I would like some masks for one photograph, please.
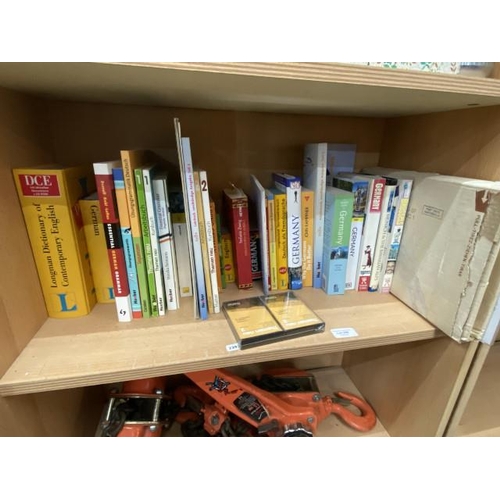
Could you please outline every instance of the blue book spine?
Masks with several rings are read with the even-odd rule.
[[[199,219],[198,217],[196,200],[194,178],[194,172],[190,144],[190,139],[186,137],[181,138],[184,167],[184,171],[187,199],[187,208],[186,212],[189,218],[193,247],[197,293],[200,318],[203,320],[208,319],[208,308],[206,290],[203,266],[202,247],[201,247]]]
[[[337,295],[344,294],[345,290],[347,263],[349,252],[349,245],[354,197],[352,193],[337,188],[327,187],[325,199],[324,241],[323,254],[322,288],[328,295]]]

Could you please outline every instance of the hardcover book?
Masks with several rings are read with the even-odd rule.
[[[80,207],[89,256],[93,279],[98,303],[114,303],[114,294],[113,283],[109,261],[108,259],[106,242],[97,193],[96,192],[84,198],[79,200]]]
[[[112,173],[112,169],[121,166],[121,161],[111,161],[95,163],[93,164],[104,229],[108,250],[108,256],[111,267],[114,287],[115,303],[117,311],[118,320],[121,322],[127,322],[132,321],[133,317],[131,300],[123,244],[121,235],[120,226],[115,190]]]
[[[236,280],[238,288],[243,289],[252,288],[253,284],[252,279],[250,250],[250,234],[248,204],[248,199],[246,194],[240,189],[234,186],[230,188],[223,189],[223,199],[224,207],[231,235],[233,247],[234,262],[236,271]]]
[[[273,173],[273,178],[276,188],[286,193],[287,235],[288,288],[294,290],[302,289],[302,249],[301,194],[301,178],[283,173]]]
[[[353,193],[337,188],[328,186],[326,189],[325,204],[325,223],[323,265],[323,273],[322,288],[327,294],[332,295],[344,294],[345,290],[347,263],[349,250],[350,230],[352,218],[354,197]]]
[[[235,337],[240,349],[261,345],[324,331],[325,323],[303,302],[292,291],[282,293],[248,298],[223,303],[222,308]]]
[[[42,166],[37,168],[19,168],[13,170],[13,174],[47,310],[48,316],[55,318],[70,318],[88,315],[96,303],[96,297],[79,204],[79,200],[95,190],[95,181],[91,168],[79,167]]]

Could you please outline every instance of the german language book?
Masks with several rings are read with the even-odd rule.
[[[158,230],[156,213],[153,190],[153,179],[157,172],[157,166],[143,167],[142,171],[149,230],[152,251],[154,275],[158,305],[158,315],[163,317],[166,313],[166,302],[164,282],[163,268]]]
[[[123,248],[118,211],[113,178],[112,169],[122,166],[120,161],[111,161],[107,162],[99,162],[93,164],[96,181],[97,192],[99,198],[102,218],[108,250],[108,256],[112,272],[114,287],[115,302],[117,311],[118,320],[122,322],[127,322],[132,321],[133,317],[132,308],[125,257]]]
[[[120,167],[112,169],[115,188],[115,193],[120,224],[120,228],[122,239],[129,286],[131,299],[133,318],[138,319],[143,317],[141,306],[140,294],[136,268],[133,239],[131,234],[130,221],[127,203],[127,199],[124,182],[123,169]]]
[[[240,349],[261,345],[324,331],[325,323],[301,300],[290,291],[282,293],[247,298],[223,303],[222,308]]]
[[[322,288],[327,294],[332,295],[344,294],[345,290],[347,263],[349,250],[350,230],[352,218],[354,197],[353,193],[337,188],[326,186],[325,206],[323,268],[323,273]]]
[[[316,144],[307,144],[304,149],[303,174],[302,185],[307,188],[311,189],[314,193],[314,234],[313,253],[314,257],[313,264],[314,269],[313,280],[313,284],[314,288],[321,288],[322,278],[323,245],[324,223],[324,210],[326,183],[327,167],[327,157],[328,143],[318,143]]]
[[[211,219],[209,190],[208,185],[208,178],[205,170],[194,171],[196,197],[197,199],[197,205],[200,227],[200,238],[202,246],[203,258],[203,263],[209,313],[220,313],[220,308],[219,293],[215,260],[215,243],[213,239],[213,235]]]
[[[283,173],[273,173],[273,179],[276,188],[286,193],[287,232],[288,288],[292,290],[297,290],[302,288],[302,246],[301,197],[301,180],[299,177]]]
[[[302,202],[301,206],[302,212],[302,275],[303,287],[313,287],[313,247],[314,241],[313,237],[314,229],[314,192],[307,188],[302,188]]]
[[[146,165],[147,161],[147,152],[143,150],[122,150],[120,154],[122,162],[125,190],[127,197],[127,205],[129,213],[131,233],[134,245],[134,252],[137,276],[139,287],[142,314],[145,319],[151,317],[151,309],[150,294],[148,282],[147,269],[143,244],[140,215],[138,210],[137,199],[136,184],[134,170]]]
[[[338,176],[333,176],[332,180],[333,186],[347,191],[353,193],[354,197],[353,206],[353,216],[351,222],[351,230],[349,242],[349,253],[347,263],[345,290],[354,290],[357,286],[357,275],[363,229],[366,208],[368,196],[368,190],[369,184],[368,180],[355,179],[351,179]]]
[[[92,192],[96,188],[92,168],[76,167],[46,166],[48,167],[14,169],[13,174],[47,310],[48,316],[55,318],[67,318],[78,317],[89,314],[96,302],[96,297],[79,204],[79,200]]]
[[[181,137],[180,122],[175,120],[180,162],[181,177],[184,201],[188,220],[187,228],[189,237],[188,239],[190,260],[192,266],[191,270],[193,278],[193,292],[195,299],[194,303],[195,317],[200,318],[203,320],[208,319],[208,310],[207,295],[203,265],[203,260],[200,233],[201,230],[197,208],[194,178],[194,170],[189,137]]]
[[[97,193],[96,192],[84,198],[79,200],[82,217],[92,273],[98,303],[114,303],[114,291],[110,265],[108,259],[106,242]]]
[[[220,245],[220,230],[218,224],[218,215],[216,212],[216,208],[215,203],[211,196],[209,196],[210,214],[211,223],[212,229],[212,235],[214,243],[215,261],[218,288],[219,292],[223,289],[222,282],[221,264]]]
[[[250,246],[250,233],[248,203],[248,197],[240,188],[234,187],[223,189],[223,197],[224,209],[228,224],[232,240],[235,269],[236,269],[236,281],[238,288],[243,289],[252,288],[253,284],[251,267]]]
[[[251,187],[250,194],[257,217],[258,231],[253,234],[250,241],[251,247],[251,258],[253,279],[262,279],[262,286],[264,294],[268,293],[270,289],[270,273],[269,252],[268,248],[269,244],[268,239],[268,219],[266,209],[266,190],[255,176],[251,174]]]
[[[356,288],[359,291],[368,291],[370,284],[370,278],[380,219],[385,182],[384,178],[380,176],[376,176],[347,173],[341,173],[340,176],[350,179],[357,180],[364,180],[368,181],[368,195],[360,249],[357,269]]]
[[[270,189],[266,189],[266,210],[268,223],[267,226],[268,233],[267,237],[268,239],[269,269],[270,279],[270,290],[275,292],[278,288],[278,273],[277,262],[276,239],[276,214],[274,194]]]
[[[288,249],[287,226],[287,205],[286,194],[276,188],[271,188],[270,191],[273,195],[274,199],[275,221],[276,258],[277,276],[277,290],[287,290],[289,281],[288,270]]]
[[[189,297],[193,296],[191,269],[189,259],[188,234],[187,235],[186,218],[185,213],[179,213],[171,213],[172,220],[173,238],[175,243],[176,257],[176,264],[179,286],[180,297]]]
[[[137,207],[141,228],[142,243],[144,251],[144,259],[146,266],[146,274],[148,283],[149,297],[151,308],[151,317],[159,317],[158,293],[157,293],[154,266],[152,244],[149,222],[143,173],[143,167],[134,169],[134,174],[137,197]]]
[[[179,308],[179,281],[177,273],[177,263],[171,216],[169,208],[168,186],[166,173],[162,173],[153,177],[153,191],[160,248],[165,290],[165,297],[167,310],[175,310]]]
[[[388,293],[390,292],[398,255],[404,228],[405,221],[413,184],[413,179],[399,179],[397,188],[398,190],[398,202],[394,216],[390,222],[388,234],[389,238],[387,259],[382,269],[381,278],[381,283],[379,289],[381,293]]]
[[[370,281],[369,291],[373,292],[379,290],[381,276],[387,259],[389,240],[389,232],[391,221],[394,217],[398,202],[398,192],[397,188],[398,180],[390,177],[385,177],[385,186],[380,219],[374,256]]]

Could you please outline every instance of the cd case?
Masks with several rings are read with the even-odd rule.
[[[222,303],[222,309],[234,334],[240,349],[246,348],[310,334],[323,332],[326,324],[300,299],[293,292],[289,291],[270,295],[253,297]]]

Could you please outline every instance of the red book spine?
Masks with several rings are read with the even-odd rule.
[[[94,167],[96,182],[96,186],[102,215],[102,219],[108,252],[108,256],[111,268],[118,319],[121,321],[132,321],[132,311],[130,299],[130,293],[127,275],[127,271],[118,214],[114,183],[110,167],[109,173],[96,173],[100,170]]]
[[[250,243],[249,215],[248,208],[248,199],[242,197],[237,199],[228,199],[229,209],[229,218],[231,225],[231,229],[233,240],[233,248],[236,272],[236,280],[238,288],[243,289],[253,288]]]

